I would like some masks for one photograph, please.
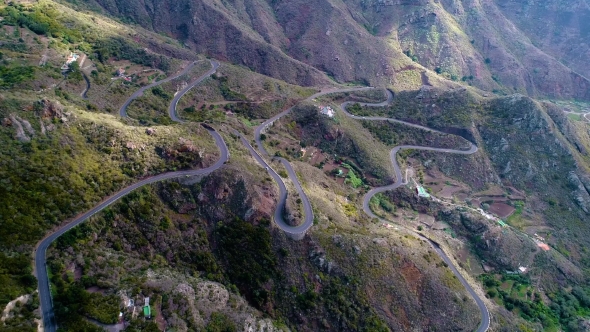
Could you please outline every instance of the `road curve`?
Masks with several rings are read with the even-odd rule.
[[[308,198],[304,192],[291,165],[285,159],[280,160],[287,170],[289,176],[293,182],[301,198],[304,207],[305,217],[304,222],[298,226],[290,226],[284,219],[283,213],[285,209],[288,192],[284,182],[274,169],[261,157],[242,134],[236,131],[233,132],[241,138],[242,143],[247,147],[251,154],[260,165],[263,166],[279,186],[279,197],[277,206],[274,215],[275,222],[280,229],[289,234],[299,239],[303,236],[308,229],[313,225],[313,213],[311,205]]]
[[[470,142],[470,149],[462,150],[458,150],[443,148],[434,148],[421,146],[407,145],[402,145],[394,147],[390,152],[390,158],[394,168],[395,180],[393,184],[372,189],[364,196],[363,203],[363,209],[366,214],[372,218],[376,218],[383,222],[389,223],[374,214],[370,207],[370,200],[376,194],[391,190],[394,190],[405,184],[402,178],[401,169],[397,161],[396,156],[399,151],[405,149],[410,149],[467,155],[475,153],[479,150],[476,145]],[[480,311],[481,320],[476,332],[484,332],[488,330],[490,325],[490,314],[484,302],[464,278],[450,259],[437,243],[424,235],[402,225],[398,225],[407,231],[424,239],[432,246],[435,251],[448,266],[475,301]],[[353,102],[346,102],[340,105],[341,110],[345,115],[354,119],[380,121],[388,121],[402,124],[419,129],[433,132],[442,133],[441,131],[395,119],[380,117],[366,117],[353,115],[346,111],[346,107]],[[393,92],[386,90],[387,96],[387,100],[381,103],[359,103],[361,106],[380,107],[389,105],[393,99]]]
[[[87,220],[92,216],[101,211],[124,196],[137,189],[146,185],[165,180],[187,176],[206,175],[222,167],[229,158],[229,151],[221,135],[208,125],[202,125],[213,137],[217,146],[220,151],[220,157],[215,164],[204,169],[169,172],[150,177],[133,184],[119,191],[82,215],[77,217],[73,220],[55,231],[42,240],[37,246],[34,256],[34,260],[35,272],[38,279],[39,296],[41,307],[41,313],[45,332],[54,332],[58,329],[54,313],[46,262],[46,251],[52,242],[69,230]],[[179,74],[175,76],[162,80],[140,89],[129,98],[120,109],[120,115],[127,118],[126,108],[130,103],[147,89],[171,80],[184,74],[196,64],[192,63]],[[177,94],[178,99],[175,98],[170,105],[169,110],[175,110],[177,102],[190,88],[199,83],[205,78],[215,72],[219,65],[216,61],[210,59],[213,69],[192,83],[180,93]],[[182,121],[176,117],[175,111],[171,113],[173,121],[180,122]]]
[[[126,110],[133,100],[144,94],[142,93],[147,90],[157,86],[175,79],[187,73],[195,66],[197,62],[195,61],[190,64],[183,70],[179,73],[173,76],[170,76],[164,79],[140,88],[129,97],[119,109],[119,115],[122,117],[128,117]]]
[[[181,91],[177,92],[169,106],[169,115],[172,120],[176,122],[183,122],[178,116],[176,108],[180,99],[191,89],[195,86],[199,84],[205,79],[215,73],[217,69],[220,65],[216,60],[209,60],[212,67],[209,71],[204,74],[188,85]]]
[[[293,183],[302,201],[305,216],[303,222],[298,226],[292,226],[285,222],[283,214],[286,204],[287,194],[287,190],[283,181],[279,175],[274,171],[254,149],[242,135],[238,133],[241,137],[242,141],[250,151],[253,157],[262,165],[266,168],[269,173],[275,180],[279,186],[280,192],[279,201],[274,216],[275,221],[279,227],[285,232],[291,235],[293,239],[299,240],[303,238],[308,229],[313,225],[314,216],[312,206],[299,181],[296,174],[291,165],[286,159],[279,157],[273,157],[281,162],[287,171],[289,177]],[[259,150],[265,156],[270,157],[262,143],[261,136],[263,132],[269,126],[277,120],[289,113],[294,108],[292,107],[284,111],[267,120],[257,127],[255,131],[255,140]],[[319,92],[307,98],[306,100],[311,100],[326,94],[348,92],[364,90],[373,88],[361,87],[363,88],[353,88],[330,91]]]
[[[86,86],[82,93],[79,95],[84,99],[88,99],[87,94],[87,93],[90,89],[91,88],[91,84],[89,79],[86,74],[82,71],[81,72],[86,83]]]

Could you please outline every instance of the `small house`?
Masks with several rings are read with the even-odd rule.
[[[125,69],[121,68],[119,68],[118,70],[117,68],[116,75],[119,77],[123,77],[125,73]]]
[[[69,66],[74,62],[76,62],[79,57],[79,55],[75,53],[71,52],[69,56],[67,58],[65,64],[60,68],[63,70],[69,70]]]
[[[329,106],[319,106],[320,112],[323,115],[327,116],[331,118],[333,118],[335,114],[334,110]]]

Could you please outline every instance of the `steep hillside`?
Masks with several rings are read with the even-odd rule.
[[[587,64],[590,53],[590,2],[584,0],[574,1],[528,1],[524,3],[520,1],[498,0],[495,1],[502,13],[514,23],[531,41],[537,47],[572,69],[586,78],[590,77],[590,69]]]
[[[375,85],[390,85],[400,89],[416,88],[428,82],[427,76],[435,77],[435,72],[446,79],[464,82],[489,91],[507,94],[518,92],[533,96],[544,96],[558,98],[590,99],[590,82],[584,75],[587,69],[581,69],[588,58],[583,39],[587,27],[583,24],[587,5],[581,1],[579,14],[571,17],[532,5],[526,7],[523,12],[512,7],[522,5],[505,1],[480,0],[475,2],[454,0],[405,2],[401,1],[343,1],[339,0],[266,2],[261,0],[224,2],[215,0],[168,2],[89,0],[91,8],[105,11],[182,40],[195,50],[243,64],[256,71],[291,82],[307,85],[322,83],[317,71],[304,63],[324,72],[340,82],[357,82]],[[562,26],[567,26],[567,37],[549,39],[547,28],[562,31]],[[542,29],[536,29],[546,19],[559,21]],[[580,43],[582,48],[571,49],[572,45]],[[525,18],[539,14],[538,20]],[[168,22],[179,22],[173,26]]]
[[[58,238],[48,250],[47,264],[58,325],[65,330],[98,331],[123,321],[131,331],[393,331],[474,330],[481,323],[480,314],[490,312],[492,331],[586,331],[590,323],[590,239],[590,134],[584,111],[590,108],[590,89],[579,62],[552,38],[540,43],[536,24],[514,15],[516,3],[490,0],[346,1],[181,0],[176,2],[148,0],[22,1],[0,4],[0,265],[0,330],[36,331],[40,311],[30,259],[39,240],[126,186],[165,172],[202,169],[216,163],[220,168],[208,175],[186,176],[139,188]],[[575,15],[553,0],[546,5],[558,12],[554,17],[531,0],[525,12],[548,18],[550,29],[562,28],[574,44],[586,37],[584,1],[577,2]],[[282,180],[289,192],[283,217],[292,225],[301,223],[309,199],[314,214],[303,240],[294,241],[273,220],[280,196],[275,177]],[[256,142],[255,128],[292,106],[291,111],[272,123],[259,138],[272,157],[257,162],[236,133]],[[339,82],[392,88],[394,95],[377,88],[312,96],[346,87]],[[186,122],[174,123],[168,111],[178,96],[177,115]],[[382,103],[378,106],[347,105],[349,114],[339,108],[346,101]],[[366,194],[394,182],[400,187],[371,196]],[[392,162],[390,151],[399,145],[413,146],[399,151]],[[213,72],[207,55],[216,58],[221,66]],[[374,119],[375,115],[401,120],[396,122]],[[298,179],[305,194],[294,193]],[[196,82],[187,95],[179,92]]]

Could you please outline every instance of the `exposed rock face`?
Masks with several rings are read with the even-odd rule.
[[[32,136],[35,135],[35,132],[31,125],[28,121],[21,118],[17,116],[16,117],[22,124],[28,133],[28,134]]]
[[[197,149],[193,142],[189,140],[182,138],[180,138],[179,141],[179,146],[177,150],[181,152],[193,152],[197,150]]]
[[[23,128],[23,125],[18,121],[16,116],[13,114],[10,115],[10,120],[16,129],[15,138],[16,139],[22,142],[30,142],[31,138],[27,136]]]
[[[576,203],[582,210],[588,214],[590,214],[590,193],[584,185],[578,176],[575,172],[571,171],[568,176],[568,179],[571,185],[575,190],[571,193]]]
[[[179,187],[173,191],[170,187],[161,187],[162,195],[170,198],[169,202],[176,211],[183,213],[197,209],[206,215],[211,221],[230,220],[236,217],[251,222],[257,222],[263,219],[270,220],[273,214],[277,195],[272,188],[252,184],[252,179],[245,173],[231,168],[221,172],[215,172],[199,182],[196,186],[198,190],[189,191],[185,188]]]
[[[51,101],[47,99],[42,99],[36,103],[34,107],[39,113],[42,118],[56,118],[60,119],[64,118],[64,107],[57,101]]]

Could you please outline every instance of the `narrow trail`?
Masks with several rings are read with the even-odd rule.
[[[210,126],[202,124],[213,137],[216,145],[220,151],[220,157],[214,165],[203,169],[169,172],[157,175],[144,179],[124,188],[107,198],[90,210],[81,215],[75,217],[70,221],[52,232],[39,242],[34,253],[34,261],[35,273],[38,279],[38,285],[42,319],[45,332],[54,332],[58,329],[54,313],[51,291],[50,282],[48,277],[46,259],[46,252],[49,246],[58,238],[69,230],[84,222],[94,215],[101,211],[133,191],[143,186],[170,179],[189,176],[206,175],[220,168],[226,163],[229,158],[229,151],[221,135]],[[126,108],[130,102],[148,88],[164,83],[182,75],[195,66],[193,62],[183,72],[177,75],[155,83],[141,89],[121,107],[120,113],[123,117],[127,117]],[[215,71],[215,70],[201,77],[191,84],[192,87],[200,82]],[[217,61],[211,61],[212,66],[215,62],[214,69],[218,67]],[[180,119],[172,119],[180,123]],[[188,88],[183,93],[187,92]]]

